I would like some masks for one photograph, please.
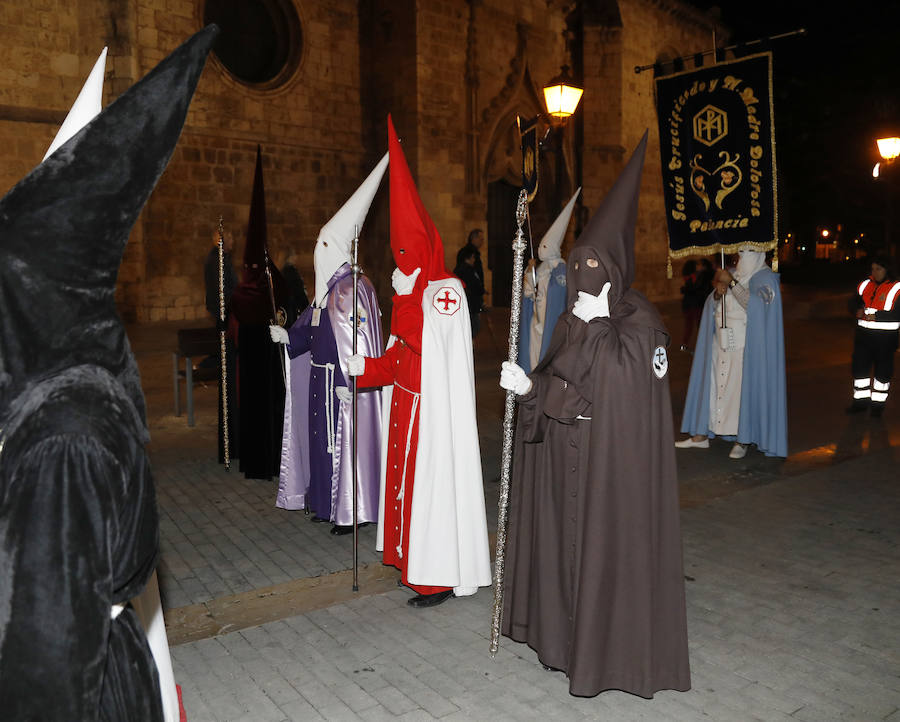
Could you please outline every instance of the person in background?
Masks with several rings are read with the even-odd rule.
[[[898,347],[898,337],[900,333],[900,281],[893,280],[888,261],[881,257],[874,257],[871,263],[871,275],[860,283],[851,301],[851,308],[857,320],[852,358],[853,400],[846,413],[857,413],[870,410],[870,415],[877,418],[882,415],[888,396],[893,370],[893,356]]]
[[[682,295],[682,311],[684,323],[680,351],[691,351],[691,341],[696,330],[698,329],[703,307],[707,297],[712,290],[712,271],[708,260],[702,259],[700,264],[693,260],[687,260],[682,269],[683,284],[680,290]],[[701,265],[705,260],[706,268]]]
[[[463,283],[471,322],[472,338],[476,336],[480,328],[480,315],[483,297],[485,291],[483,281],[476,264],[480,262],[478,249],[473,248],[465,248],[457,255],[461,260],[454,269],[454,273]]]
[[[715,292],[708,297],[702,315],[691,372],[681,431],[693,435],[674,444],[679,448],[709,448],[709,438],[717,436],[735,442],[728,457],[742,459],[751,443],[767,456],[787,457],[787,418],[784,337],[779,277],[767,266],[764,252],[749,248],[740,251],[736,269],[718,269],[714,278]]]
[[[530,260],[524,274],[523,291],[520,319],[520,333],[518,363],[527,373],[534,369],[547,351],[556,321],[566,308],[566,264],[561,255],[561,248],[572,213],[581,188],[578,188],[560,214],[554,221],[541,240],[538,246],[539,265],[534,266],[534,259]]]

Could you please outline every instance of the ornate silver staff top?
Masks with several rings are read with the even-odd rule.
[[[514,430],[515,400],[516,392],[506,391],[502,447],[500,487],[499,495],[494,577],[494,600],[492,614],[490,651],[492,658],[496,655],[499,645],[500,627],[503,602],[503,587],[506,541],[506,530]],[[508,361],[517,363],[522,290],[525,244],[523,226],[528,216],[527,192],[523,188],[519,195],[516,211],[517,230],[512,245],[514,255],[512,281],[510,330],[509,334]]]

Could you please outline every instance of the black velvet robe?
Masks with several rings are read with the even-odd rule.
[[[141,416],[119,379],[97,366],[77,366],[31,385],[11,403],[0,433],[0,714],[0,718],[12,720],[162,720],[162,712],[157,671],[141,624],[130,606],[111,620],[110,605],[125,604],[140,593],[155,567],[158,553],[158,522],[154,489],[144,448],[146,433]]]
[[[687,690],[690,686],[678,498],[668,377],[657,378],[651,365],[656,348],[668,345],[668,336],[655,309],[640,293],[630,290],[614,305],[612,318],[598,318],[586,324],[568,311],[558,319],[547,355],[531,376],[533,389],[520,398],[511,487],[502,632],[516,641],[529,643],[544,664],[567,673],[572,695],[593,696],[606,689],[619,689],[649,698],[660,689]]]
[[[195,88],[218,29],[211,25],[190,38],[21,180],[0,201],[0,719],[81,722],[92,720],[160,720],[162,715],[158,675],[145,635],[130,606],[112,619],[111,605],[123,605],[142,591],[158,556],[158,528],[154,491],[144,448],[147,438],[139,373],[115,306],[116,278],[129,233],[174,150]]]

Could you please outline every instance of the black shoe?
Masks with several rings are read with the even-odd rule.
[[[884,410],[884,404],[880,403],[874,403],[871,405],[870,416],[873,418],[881,418]]]
[[[419,608],[437,606],[453,596],[452,589],[428,595],[418,595],[407,600],[408,605]]]
[[[322,523],[330,521],[328,520],[330,519],[319,517],[321,516],[315,515],[310,519],[314,523]]]
[[[353,525],[339,525],[335,524],[330,531],[331,534],[337,536],[352,534],[353,530]]]
[[[869,409],[870,405],[868,401],[853,401],[850,406],[845,409],[845,413],[850,414],[854,414],[863,412]]]

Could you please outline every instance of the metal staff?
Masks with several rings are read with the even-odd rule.
[[[353,583],[352,590],[355,592],[359,591],[358,580],[358,477],[357,420],[358,416],[357,395],[357,377],[351,377],[352,385],[352,421],[351,444],[352,477],[353,491],[352,500],[353,522]],[[353,355],[357,355],[358,347],[359,312],[358,301],[358,287],[360,271],[358,260],[359,227],[355,225],[352,249],[353,298],[352,322],[353,326],[352,349]]]
[[[724,329],[727,327],[726,318],[726,313],[724,296],[723,294],[722,300],[722,304],[721,308],[722,322],[721,328]],[[722,269],[725,270],[725,261],[724,248],[720,247],[720,264]]]
[[[505,402],[499,499],[495,560],[493,615],[492,613],[490,651],[491,657],[495,657],[499,644],[500,628],[503,600],[503,586],[506,540],[506,531],[514,429],[515,392],[507,390]],[[517,361],[525,245],[523,227],[528,214],[527,192],[522,188],[519,195],[516,212],[517,231],[512,244],[514,256],[512,282],[510,330],[509,335],[508,360],[513,363]]]
[[[225,294],[224,283],[224,228],[222,214],[218,219],[218,285],[220,329],[219,333],[220,347],[222,421],[223,447],[223,459],[226,470],[230,469],[229,423],[228,408],[227,375]]]
[[[272,314],[272,325],[284,326],[286,322],[286,317],[280,321],[274,295],[273,282],[269,264],[270,260],[268,254],[267,248],[264,246],[264,266]],[[282,370],[283,381],[287,384],[287,376],[284,356],[285,352],[282,348],[279,348],[279,357]]]

